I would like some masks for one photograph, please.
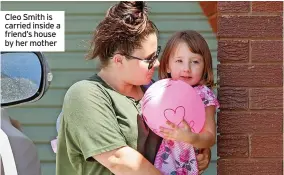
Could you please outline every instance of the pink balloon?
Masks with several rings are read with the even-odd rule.
[[[149,87],[145,93],[143,99],[141,100],[142,112],[145,121],[151,130],[161,137],[163,136],[159,132],[160,125],[161,126],[168,128],[170,127],[166,123],[167,119],[168,120],[175,124],[179,126],[179,125],[183,119],[188,123],[194,133],[199,133],[203,127],[205,120],[205,108],[203,103],[200,97],[194,88],[189,85],[181,80],[163,79],[156,82]]]

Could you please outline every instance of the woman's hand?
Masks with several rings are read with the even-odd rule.
[[[199,174],[201,174],[208,168],[211,158],[211,149],[209,148],[205,148],[203,149],[199,149],[199,153],[196,158],[197,158],[197,162],[199,171]]]
[[[169,121],[167,121],[167,125],[169,125],[171,129],[162,127],[160,127],[160,133],[164,136],[162,137],[169,140],[173,140],[185,142],[191,144],[195,142],[198,138],[198,134],[192,132],[190,127],[184,119],[181,123],[181,126],[179,127],[173,123]]]

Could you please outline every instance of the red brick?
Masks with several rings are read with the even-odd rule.
[[[236,109],[248,109],[249,105],[249,91],[248,89],[240,88],[227,88],[223,87],[225,88],[219,88],[218,91],[218,97],[220,104],[220,108],[223,109],[231,109],[235,110]]]
[[[252,2],[252,11],[255,12],[283,12],[283,2]]]
[[[270,88],[262,89],[258,88],[254,89],[251,89],[250,96],[250,109],[283,109],[283,89],[282,87],[280,88]]]
[[[260,87],[282,86],[283,84],[283,79],[282,72],[283,74],[283,69],[281,64],[265,65],[244,65],[224,64],[220,64],[217,66],[218,74],[220,79],[219,83],[221,87],[224,86],[228,86],[247,87],[253,87],[258,86],[256,87],[262,86]]]
[[[215,1],[201,1],[203,2],[199,2],[200,6],[202,9],[204,13],[207,17],[209,17],[217,13],[217,2]]]
[[[218,43],[218,56],[217,54],[218,61],[223,62],[240,62],[245,63],[249,61],[249,44],[248,40],[219,40]]]
[[[251,56],[252,62],[281,62],[282,64],[283,58],[283,41],[281,40],[275,41],[268,40],[264,41],[251,41],[251,47],[252,51]]]
[[[246,134],[251,133],[282,133],[283,129],[283,112],[281,111],[255,111],[251,112],[235,111],[222,111],[218,113],[217,127],[218,125],[217,131],[222,134],[229,133],[242,133]]]
[[[218,29],[218,36],[221,37],[234,37],[245,38],[249,37],[258,38],[266,37],[281,38],[282,40],[283,18],[282,16],[237,16],[223,15],[218,17],[218,23],[217,27]]]
[[[282,159],[278,159],[274,158],[276,159],[218,159],[217,165],[218,163],[217,174],[220,175],[281,175],[283,172],[283,167],[282,163],[283,163]]]
[[[283,135],[281,134],[275,134],[273,135],[252,135],[251,138],[251,149],[250,153],[251,153],[250,157],[255,157],[253,158],[260,157],[277,157],[282,158],[283,156]]]
[[[245,1],[244,2],[238,1],[240,2],[233,2],[225,1],[221,1],[223,2],[218,2],[217,9],[218,7],[218,13],[233,13],[231,12],[242,13],[249,12],[250,10],[250,3]]]
[[[212,15],[214,16],[209,17],[209,23],[211,27],[213,32],[216,33],[217,33],[217,15]]]
[[[218,135],[217,140],[218,138],[217,145],[217,155],[223,158],[228,157],[248,157],[249,155],[249,143],[248,136],[246,135]]]

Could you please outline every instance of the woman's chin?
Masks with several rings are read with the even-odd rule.
[[[141,81],[141,85],[149,85],[151,83],[152,79],[152,77],[147,77],[147,79],[146,77],[142,83]]]
[[[148,75],[146,78],[147,82],[150,83],[153,78],[154,74],[150,74],[152,75]]]

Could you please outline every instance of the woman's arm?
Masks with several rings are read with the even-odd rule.
[[[64,101],[63,115],[60,122],[60,134],[64,132],[67,145],[69,150],[79,150],[86,161],[91,157],[97,160],[103,166],[109,169],[113,173],[117,175],[150,174],[160,174],[159,171],[138,152],[127,145],[128,141],[121,132],[119,125],[117,122],[117,117],[112,105],[111,101],[101,88],[100,85],[95,85],[87,81],[82,81],[84,82],[78,83],[67,91]],[[76,156],[73,151],[68,151],[68,157]],[[69,127],[61,127],[65,125]]]
[[[146,159],[138,152],[130,147],[126,146],[94,156],[92,157],[97,160],[100,163],[107,168],[113,173],[117,175],[143,175],[147,174],[154,175],[161,175],[161,174],[158,169],[157,169]]]

